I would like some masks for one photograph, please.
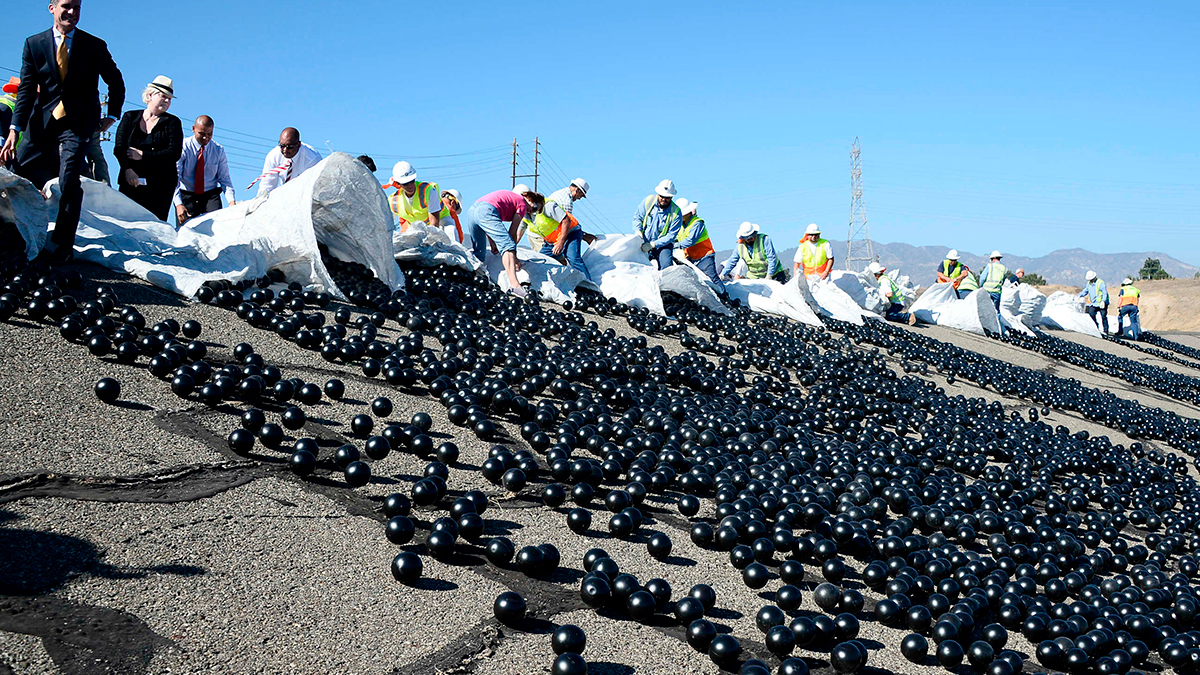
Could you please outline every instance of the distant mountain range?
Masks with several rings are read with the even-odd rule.
[[[1043,256],[1032,258],[1006,254],[1002,262],[1011,269],[1022,268],[1028,272],[1036,272],[1052,284],[1083,286],[1086,272],[1093,269],[1101,279],[1116,285],[1126,276],[1136,276],[1147,258],[1157,258],[1172,277],[1191,279],[1200,269],[1159,251],[1101,254],[1075,248],[1055,251]],[[945,246],[914,246],[903,243],[876,243],[874,249],[879,261],[889,269],[897,269],[917,284],[927,287],[936,281],[936,270],[950,248]],[[976,273],[988,263],[984,255],[960,250],[960,261]],[[837,260],[834,269],[845,269],[843,260],[846,250],[846,242],[830,239]],[[796,248],[792,247],[779,252],[780,260],[790,271]],[[730,250],[717,253],[718,262],[722,261],[730,255]]]

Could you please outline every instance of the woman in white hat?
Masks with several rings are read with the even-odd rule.
[[[141,95],[147,109],[127,111],[122,117],[115,136],[115,155],[120,167],[118,182],[120,192],[144,207],[164,223],[170,215],[172,199],[178,183],[177,162],[182,152],[183,132],[179,118],[168,113],[174,94],[172,79],[159,75],[147,86]]]

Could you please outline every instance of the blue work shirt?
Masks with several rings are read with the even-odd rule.
[[[767,263],[768,277],[778,273],[782,269],[779,265],[775,249],[772,242],[769,237],[759,232],[756,237],[762,239],[762,248]],[[729,275],[736,266],[740,259],[738,247],[735,245],[734,249],[729,257],[722,267],[720,274],[723,277]],[[752,252],[755,245],[746,246]]]
[[[657,249],[674,244],[682,225],[682,213],[678,206],[672,201],[667,209],[660,208],[657,203],[657,195],[652,195],[641,202],[633,218],[633,231],[642,236],[643,240],[649,242],[653,248]]]

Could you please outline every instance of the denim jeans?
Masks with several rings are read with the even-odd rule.
[[[725,293],[724,285],[718,273],[715,261],[715,254],[710,253],[699,260],[691,262],[712,281],[717,288],[719,294]]]
[[[989,294],[998,313],[1000,309],[1001,297],[1001,293],[989,293]]]
[[[1118,334],[1124,335],[1123,323],[1127,316],[1129,319],[1129,337],[1136,341],[1140,339],[1141,329],[1140,325],[1139,308],[1135,305],[1127,305],[1120,307],[1118,317]]]
[[[903,311],[903,305],[900,303],[892,303],[886,311],[885,314],[885,318],[890,321],[903,323],[907,323],[910,318],[910,314]]]
[[[594,282],[582,258],[581,252],[583,233],[579,227],[574,227],[567,233],[561,256],[565,257],[570,266],[580,271],[586,280]],[[547,242],[541,247],[540,254],[553,257],[553,244]]]
[[[1108,309],[1107,305],[1103,307],[1088,306],[1086,310],[1090,318],[1099,325],[1102,325],[1103,335],[1108,335],[1109,331],[1107,309]],[[1101,321],[1097,321],[1097,315],[1101,316]]]
[[[489,248],[488,243],[489,237],[494,241],[500,254],[515,250],[516,246],[508,230],[508,224],[503,222],[496,207],[485,202],[476,202],[467,211],[466,224],[465,230],[471,233],[473,253],[482,262]]]
[[[673,264],[673,258],[672,258],[674,247],[673,243],[664,246],[660,248],[652,249],[648,253],[650,260],[658,262],[658,268],[662,271]]]

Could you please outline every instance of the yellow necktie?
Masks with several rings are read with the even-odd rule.
[[[65,35],[57,51],[56,59],[61,82],[65,82],[65,78],[67,73],[68,57],[67,41]],[[65,108],[61,99],[52,114],[54,119],[59,120],[65,117]]]

